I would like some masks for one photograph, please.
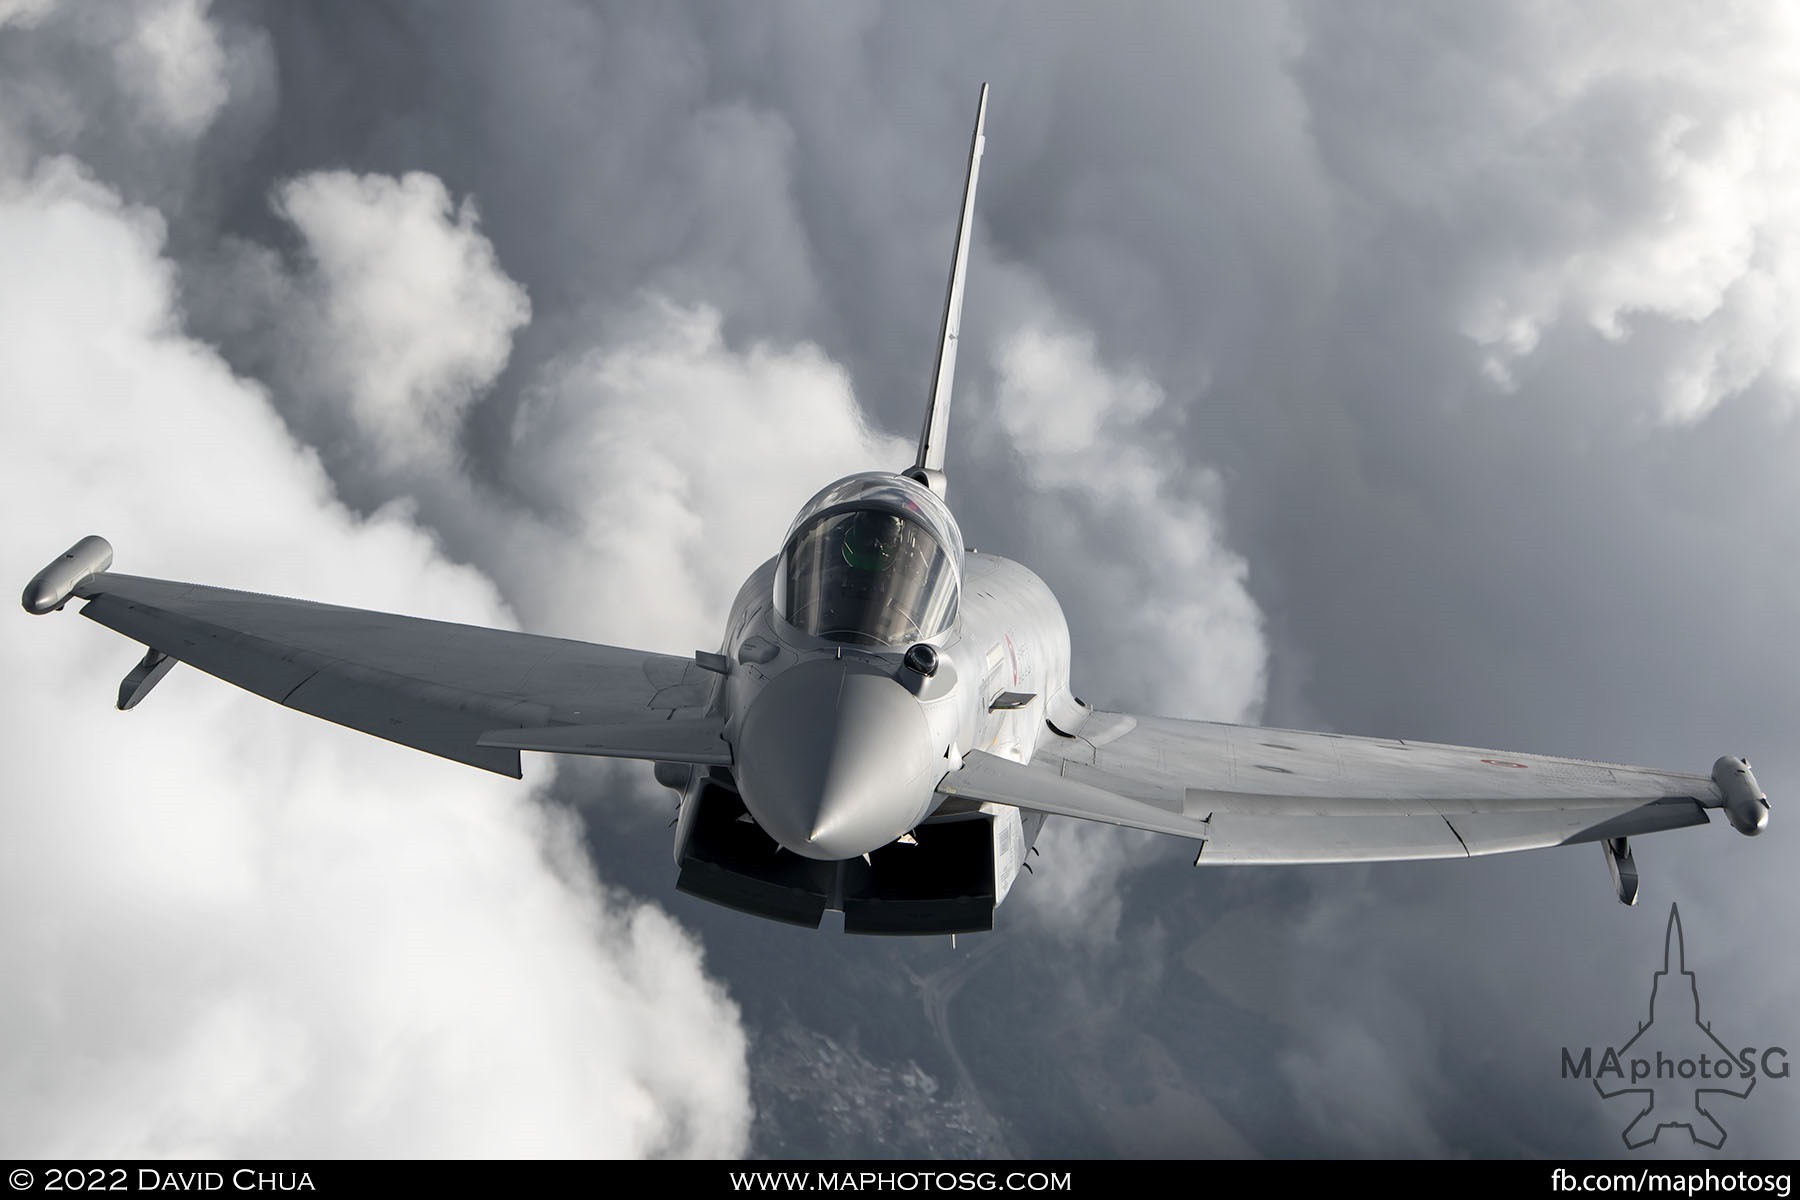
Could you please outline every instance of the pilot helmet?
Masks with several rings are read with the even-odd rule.
[[[884,569],[892,559],[901,542],[903,519],[890,513],[863,511],[855,514],[845,525],[842,543],[842,554],[847,565],[859,571],[876,571]]]

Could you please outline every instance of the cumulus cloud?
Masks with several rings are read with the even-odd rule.
[[[1800,199],[1800,165],[1791,150],[1800,129],[1800,105],[1794,101],[1800,22],[1781,6],[1676,6],[1645,22],[1630,8],[1595,4],[1574,15],[1532,5],[1475,15],[1442,13],[1373,20],[1310,9],[1306,37],[1313,48],[1299,74],[1314,99],[1327,161],[1337,170],[1354,221],[1421,221],[1432,233],[1420,245],[1457,244],[1460,251],[1421,266],[1456,271],[1453,320],[1482,349],[1484,370],[1509,389],[1553,330],[1582,330],[1606,342],[1649,341],[1631,351],[1662,359],[1652,412],[1667,421],[1692,421],[1765,378],[1791,397],[1800,380],[1800,236],[1791,217]],[[1419,90],[1430,102],[1395,104],[1385,81],[1359,64],[1411,54],[1426,66]]]
[[[376,472],[441,472],[455,467],[463,421],[477,395],[491,384],[507,360],[514,333],[531,315],[526,293],[497,264],[491,243],[479,232],[473,200],[455,204],[438,178],[415,171],[400,178],[326,170],[283,183],[274,196],[275,211],[292,223],[302,239],[303,261],[291,283],[297,294],[281,308],[283,346],[304,356],[282,373],[314,435],[340,455],[372,454]]]
[[[0,165],[15,173],[28,172],[35,157],[46,152],[72,153],[115,180],[128,199],[177,206],[193,187],[192,167],[202,138],[215,126],[232,98],[260,97],[266,75],[266,44],[254,33],[227,36],[209,17],[209,0],[151,0],[143,4],[118,5],[90,0],[17,0],[0,8]]]
[[[705,973],[696,947],[665,915],[602,889],[577,849],[572,826],[520,787],[305,719],[183,669],[129,717],[109,711],[110,688],[133,657],[130,646],[68,613],[37,622],[16,613],[0,633],[14,683],[4,714],[18,746],[2,848],[7,972],[2,1139],[22,1154],[722,1154],[741,1148],[749,1120],[742,1034],[734,1007]],[[9,378],[3,503],[41,519],[11,526],[0,552],[10,578],[23,579],[82,532],[104,530],[128,568],[491,624],[511,623],[496,590],[476,572],[446,563],[400,505],[361,520],[338,504],[315,457],[288,439],[263,393],[182,332],[156,214],[129,206],[65,159],[0,192],[0,244],[10,270],[0,298],[0,370]]]
[[[112,52],[119,76],[152,116],[178,134],[195,135],[208,126],[225,101],[228,92],[223,48],[207,16],[210,0],[160,0],[152,5],[140,6],[132,32],[115,43]]]

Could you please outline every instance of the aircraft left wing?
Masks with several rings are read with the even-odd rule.
[[[1768,801],[1741,759],[1721,758],[1710,777],[1619,765],[1434,744],[1092,712],[1074,736],[1047,733],[1029,765],[973,753],[939,785],[943,793],[1200,839],[1199,863],[1310,863],[1459,857],[1614,839],[1709,822],[1708,809],[1722,807],[1740,832],[1757,833],[1767,821]]]
[[[731,761],[717,721],[704,718],[711,677],[688,658],[108,572],[112,548],[90,537],[35,579],[24,597],[28,610],[47,613],[73,597],[86,600],[83,615],[148,646],[146,657],[121,685],[119,707],[131,708],[175,662],[185,663],[280,704],[378,737],[515,778],[521,775],[519,750],[529,749],[704,762]]]

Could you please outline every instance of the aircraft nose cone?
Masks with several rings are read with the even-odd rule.
[[[798,664],[772,679],[752,704],[741,727],[735,752],[735,773],[745,805],[760,826],[786,848],[807,857],[825,860],[848,859],[889,843],[913,827],[937,779],[929,726],[917,699],[896,680],[862,663],[823,660]]]

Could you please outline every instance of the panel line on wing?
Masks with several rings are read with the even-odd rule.
[[[1447,816],[1442,817],[1442,818],[1459,844],[1462,848],[1465,856],[1472,856],[1467,843],[1460,832]]]
[[[318,676],[321,670],[315,669],[312,673],[306,676],[293,685],[285,694],[278,698],[277,702],[285,706],[291,707],[290,702],[298,691]]]

